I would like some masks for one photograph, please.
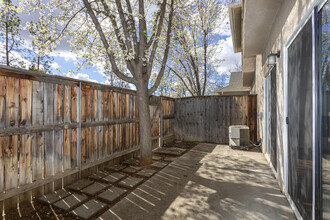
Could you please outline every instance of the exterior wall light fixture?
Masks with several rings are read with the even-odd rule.
[[[274,67],[276,64],[276,58],[279,58],[280,56],[280,51],[277,51],[277,53],[270,53],[267,58],[267,66],[270,67]]]

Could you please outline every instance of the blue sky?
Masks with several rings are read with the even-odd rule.
[[[66,42],[62,41],[56,50],[53,57],[54,59],[52,64],[53,70],[53,74],[66,76],[71,77],[78,79],[102,83],[106,82],[106,76],[101,72],[101,67],[93,66],[92,68],[82,69],[79,71],[74,71],[74,74],[70,73],[70,70],[75,70],[77,69],[76,65],[77,61],[74,54],[70,50],[70,45]],[[233,49],[230,29],[229,20],[228,18],[227,20],[222,28],[221,38],[219,34],[219,36],[223,41],[222,46],[222,50],[218,52],[217,58],[224,59],[226,60],[217,68],[218,74],[228,73],[230,69],[233,69],[237,64],[241,62],[241,54],[233,54]],[[28,21],[37,21],[39,15],[35,14],[26,15],[22,14],[21,13],[20,17],[22,21],[22,26]],[[28,42],[32,42],[27,31],[22,31],[21,34],[22,38]],[[14,4],[18,4],[19,0],[13,0]],[[1,44],[0,49],[1,51]]]

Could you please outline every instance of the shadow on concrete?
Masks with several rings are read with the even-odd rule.
[[[286,199],[279,189],[277,182],[274,178],[266,161],[261,153],[241,151],[235,151],[226,146],[211,144],[200,144],[194,148],[159,172],[132,192],[106,212],[110,218],[125,219],[295,219],[290,207]]]

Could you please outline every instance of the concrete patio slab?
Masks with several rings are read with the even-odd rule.
[[[128,167],[124,169],[121,171],[129,174],[133,174],[137,172],[138,170],[132,167]]]
[[[263,153],[231,150],[228,146],[209,144],[200,144],[157,173],[126,196],[103,214],[98,219],[222,219],[296,219],[285,197],[281,192],[276,181],[273,176],[265,158]]]
[[[81,192],[90,196],[94,196],[100,192],[101,191],[105,189],[111,185],[96,182],[91,185],[90,185],[82,190],[81,191]]]
[[[165,157],[163,160],[167,162],[172,162],[176,160],[178,158],[176,157]]]
[[[38,198],[38,201],[48,204],[52,204],[72,194],[64,189],[61,189],[54,192],[50,193],[46,195],[44,195]]]
[[[156,171],[152,169],[150,169],[146,168],[142,170],[137,173],[137,175],[147,178],[149,178],[157,172],[158,171]]]
[[[161,169],[165,167],[166,165],[167,167],[167,163],[159,162],[155,162],[151,164],[150,167],[158,169]]]
[[[109,172],[105,171],[100,171],[100,172],[92,174],[93,175],[88,176],[89,179],[99,181],[106,176],[110,174]]]
[[[157,155],[153,155],[152,158],[152,160],[156,160],[157,161],[162,160],[163,157]]]
[[[98,198],[111,204],[112,203],[118,199],[124,194],[128,191],[127,190],[117,187],[114,186],[112,187],[98,195]]]
[[[113,171],[118,172],[126,168],[126,166],[118,164],[108,167],[106,167],[105,170],[109,171]]]
[[[53,204],[53,206],[67,212],[73,209],[84,202],[88,200],[89,199],[85,196],[77,194],[73,194]]]
[[[130,176],[126,178],[119,182],[118,185],[126,188],[133,188],[142,182],[143,180],[142,178],[132,177]]]
[[[112,184],[117,182],[125,178],[126,176],[126,175],[118,173],[114,173],[110,174],[102,179],[104,181],[108,183],[112,183]]]
[[[95,216],[96,215],[106,207],[106,204],[105,204],[94,199],[87,202],[73,210],[71,213],[83,219],[89,219]]]
[[[174,156],[179,156],[183,154],[186,150],[184,149],[178,148],[172,147],[174,148],[158,148],[153,151],[154,153],[161,154],[169,155]]]
[[[93,181],[85,179],[80,179],[82,180],[79,180],[66,187],[68,189],[74,191],[80,191],[84,188],[94,183]]]

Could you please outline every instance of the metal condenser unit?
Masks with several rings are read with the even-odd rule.
[[[233,126],[229,126],[229,145],[232,146],[250,146],[249,127],[245,125],[231,125]]]

